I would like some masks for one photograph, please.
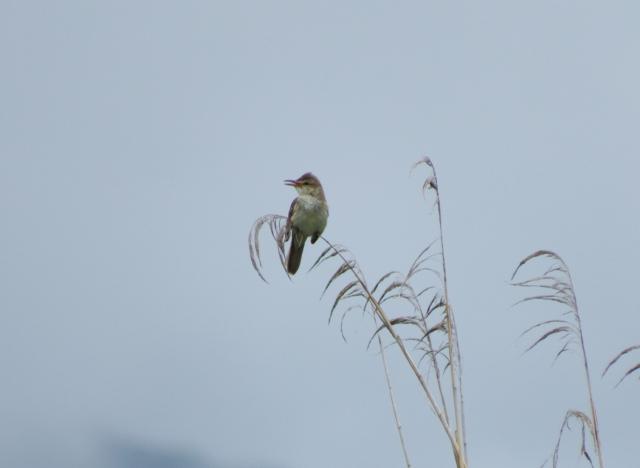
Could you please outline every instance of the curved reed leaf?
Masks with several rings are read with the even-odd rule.
[[[425,262],[436,256],[440,255],[440,253],[434,253],[426,257],[423,257],[432,247],[437,240],[434,240],[428,244],[419,254],[411,265],[407,274],[407,279],[413,276],[417,268]]]
[[[447,321],[443,320],[436,325],[428,329],[424,334],[421,340],[423,340],[428,337],[433,333],[438,331],[442,331],[446,333],[446,325]]]
[[[391,292],[399,288],[404,288],[405,286],[405,282],[403,281],[394,281],[388,285],[380,295],[378,299],[378,302],[383,303],[385,302],[385,297]],[[396,296],[399,297],[401,296]]]
[[[399,317],[389,321],[391,326],[400,325],[412,325],[422,329],[421,322],[414,317]],[[367,349],[369,348],[371,343],[378,333],[387,327],[383,324],[376,329],[372,335],[367,345]]]
[[[549,337],[556,334],[561,333],[567,334],[571,334],[573,331],[571,327],[561,326],[562,327],[557,327],[553,329],[546,332],[541,336],[532,344],[528,347],[526,351],[529,351]]]
[[[442,298],[438,296],[434,296],[427,309],[426,314],[427,318],[429,316],[435,311],[441,308],[446,309],[446,305]],[[439,302],[434,302],[437,300]]]
[[[548,320],[534,324],[523,331],[520,336],[522,337],[531,331],[535,329],[549,324],[560,323],[566,325],[570,325],[568,321],[564,320],[559,320],[555,319],[553,320]]]
[[[357,280],[353,280],[346,285],[337,295],[331,308],[328,321],[330,323],[334,312],[340,301],[347,298],[360,296],[361,297],[365,297],[361,290],[360,292],[359,284]]]
[[[640,370],[640,363],[637,364],[631,368],[621,377],[616,385],[617,386],[628,376],[635,372],[636,371]]]
[[[371,297],[373,297],[378,288],[389,278],[394,275],[400,276],[400,273],[394,270],[391,271],[381,276],[379,280],[376,283],[371,291]],[[368,296],[365,301],[365,303],[362,310],[366,310],[369,305],[371,300]]]
[[[592,458],[587,449],[586,438],[586,432],[588,429],[593,441],[594,435],[594,426],[590,417],[581,411],[575,410],[569,410],[565,415],[562,423],[551,459],[552,459],[552,468],[557,468],[559,459],[559,454],[562,436],[565,430],[571,430],[571,419],[575,420],[579,422],[581,427],[581,442],[579,455],[584,457],[589,462],[592,467],[594,467]]]
[[[253,267],[262,280],[268,283],[262,272],[262,263],[259,238],[260,232],[266,223],[269,227],[273,238],[278,248],[278,252],[282,266],[286,270],[284,259],[286,255],[284,251],[284,244],[283,240],[285,223],[287,218],[281,215],[273,214],[269,214],[259,218],[253,223],[248,236],[248,243],[250,258]]]
[[[602,378],[608,372],[611,367],[615,364],[624,356],[633,351],[640,349],[640,345],[634,345],[624,349],[617,354],[608,364],[602,373]],[[627,377],[640,369],[640,362],[626,371],[623,375],[618,381],[615,386],[616,387]]]
[[[308,270],[308,272],[312,271],[315,268],[326,261],[330,259],[345,253],[350,252],[345,247],[338,245],[330,245],[321,253],[313,264]]]
[[[380,285],[387,279],[391,276],[395,274],[399,276],[401,274],[400,273],[394,270],[391,271],[385,274],[378,280],[374,286],[371,291],[372,294],[374,294]]]
[[[334,273],[326,284],[323,290],[321,297],[324,295],[333,282],[346,272],[350,271],[356,267],[356,262],[353,260],[349,260],[343,262]]]
[[[575,344],[575,340],[573,338],[568,340],[567,340],[562,347],[556,354],[553,359],[553,363],[555,363],[561,355],[570,350],[570,345]]]
[[[560,262],[562,267],[564,267],[564,272],[569,273],[564,262],[560,256],[554,252],[549,250],[539,250],[527,256],[521,260],[511,276],[512,282],[518,272],[524,265],[528,263],[532,260],[543,256],[552,258]],[[553,270],[547,270],[547,274],[543,275],[546,277],[548,273]],[[552,269],[557,269],[557,266],[553,266]]]
[[[352,310],[357,309],[361,309],[361,306],[356,305],[352,305],[347,308],[342,314],[340,322],[340,330],[343,341],[346,343],[347,341],[346,337],[344,333],[344,321],[348,313]]]

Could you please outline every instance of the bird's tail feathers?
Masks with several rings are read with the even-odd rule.
[[[289,253],[287,261],[287,269],[290,275],[295,274],[299,268],[300,264],[306,237],[300,234],[297,230],[293,229],[293,234],[291,242],[290,247]]]

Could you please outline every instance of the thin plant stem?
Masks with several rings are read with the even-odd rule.
[[[382,343],[380,336],[378,334],[377,338],[386,381],[388,391],[394,419],[398,433],[401,446],[407,468],[411,468],[411,465],[403,434],[402,427],[399,417],[395,400],[386,357],[385,349]]]
[[[576,313],[577,327],[579,333],[580,343],[587,386],[589,403],[591,412],[591,417],[593,425],[594,444],[598,455],[599,468],[604,468],[602,450],[599,432],[599,426],[593,394],[590,373],[584,340],[583,336],[580,316],[578,312],[577,301],[574,290],[573,282],[570,273],[569,275],[569,279],[571,286],[571,290],[573,293]]]
[[[456,326],[452,308],[450,306],[449,299],[443,229],[441,204],[437,174],[435,168],[429,161],[428,165],[432,168],[435,186],[438,217],[439,235],[441,252],[445,309],[445,315],[447,322],[447,327],[450,367],[450,371],[454,409],[454,413],[456,422],[456,440],[458,445],[464,448],[465,455],[466,457],[466,438],[463,420],[464,418],[464,412],[461,391],[462,384],[461,375],[461,356],[459,350],[459,345]]]
[[[446,418],[449,423],[449,416],[446,401],[443,390],[442,383],[440,368],[437,361],[437,355],[433,351],[433,343],[431,337],[431,335],[427,335],[427,341],[429,348],[430,352],[430,356],[434,369],[439,394],[442,404],[443,411]],[[425,329],[429,329],[426,325],[426,319],[424,319],[425,325]]]

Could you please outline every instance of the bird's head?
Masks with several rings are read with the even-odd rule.
[[[324,194],[322,186],[318,178],[311,173],[306,173],[295,180],[285,180],[285,184],[294,187],[300,195],[308,195],[324,199]]]

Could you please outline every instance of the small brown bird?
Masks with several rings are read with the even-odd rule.
[[[296,273],[299,267],[303,250],[307,237],[311,237],[311,243],[315,243],[326,227],[328,216],[328,207],[322,186],[317,177],[310,173],[306,173],[295,180],[286,180],[285,184],[294,187],[299,194],[291,204],[285,229],[285,242],[292,236],[289,254],[287,260],[287,271],[292,275]]]

